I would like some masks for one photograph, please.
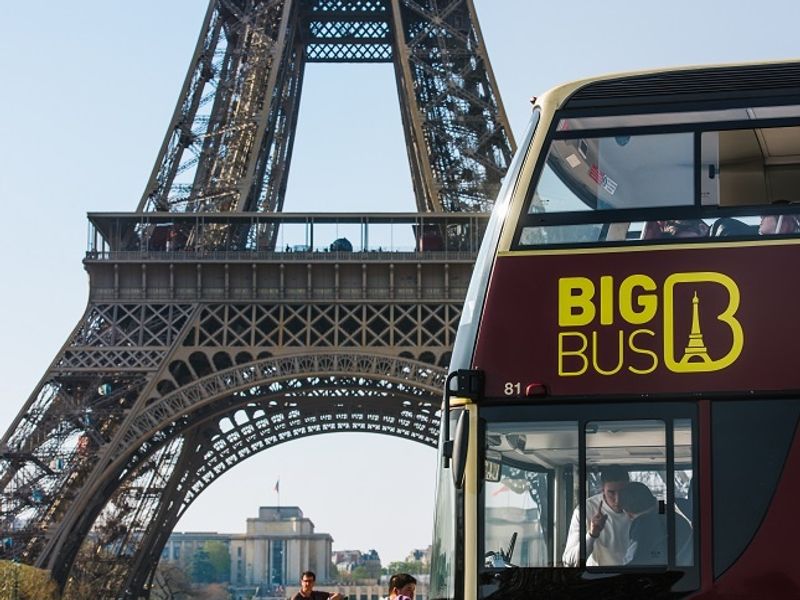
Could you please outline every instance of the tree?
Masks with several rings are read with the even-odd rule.
[[[351,578],[356,581],[373,580],[379,579],[381,572],[380,564],[372,564],[368,563],[366,564],[360,565],[354,568],[351,573]]]
[[[408,573],[413,575],[426,574],[430,573],[430,568],[429,564],[426,564],[421,561],[399,561],[390,563],[386,568],[384,573],[391,575],[397,573]]]
[[[117,593],[127,574],[127,565],[123,562],[98,539],[88,539],[81,545],[69,575],[62,597],[63,600],[95,600],[99,598],[111,597]]]
[[[19,598],[19,600],[54,600],[59,597],[56,584],[51,580],[47,571],[39,569],[15,562],[2,560],[0,564],[0,598]]]
[[[185,600],[194,597],[189,576],[180,566],[174,563],[165,561],[161,561],[158,565],[155,574],[151,591],[151,598],[154,600]]]
[[[214,567],[207,552],[204,547],[199,547],[194,553],[192,560],[191,577],[193,582],[198,583],[213,583],[215,574]]]
[[[227,545],[221,541],[215,540],[210,540],[205,543],[203,547],[213,568],[214,572],[212,581],[217,582],[230,582],[230,568],[231,564],[230,553]]]

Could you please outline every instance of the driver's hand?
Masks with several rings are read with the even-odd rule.
[[[601,500],[598,510],[590,519],[588,534],[597,539],[604,528],[608,517],[609,516],[602,511],[603,501]]]

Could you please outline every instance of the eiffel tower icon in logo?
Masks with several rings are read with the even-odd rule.
[[[692,300],[692,321],[690,334],[688,343],[684,350],[684,355],[678,363],[682,365],[701,362],[709,365],[712,361],[707,352],[707,348],[704,343],[699,320],[699,300],[696,290]]]

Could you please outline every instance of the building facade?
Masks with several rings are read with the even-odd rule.
[[[173,532],[162,552],[162,560],[180,563],[185,567],[190,566],[195,552],[211,541],[223,542],[228,548],[230,559],[230,596],[237,600],[249,600],[255,597],[264,600],[285,600],[298,591],[301,573],[307,570],[314,571],[317,576],[318,589],[341,592],[348,600],[381,600],[388,594],[388,575],[372,581],[361,581],[348,584],[334,584],[330,566],[337,561],[344,572],[375,562],[380,568],[380,559],[376,551],[341,550],[334,553],[332,549],[333,537],[326,533],[316,533],[313,522],[304,516],[302,510],[295,506],[282,507],[268,506],[259,508],[258,516],[246,519],[246,533],[236,534],[209,532]],[[418,581],[416,600],[428,600],[428,575],[415,575]],[[429,561],[429,549],[411,551],[407,559],[425,563]]]
[[[304,516],[300,507],[260,507],[258,517],[247,519],[246,533],[232,535],[230,539],[231,567],[231,585],[236,586],[265,586],[274,588],[297,585],[303,570],[315,571],[318,582],[328,582],[330,577],[333,538],[328,533],[315,533],[313,522]]]
[[[331,578],[332,550],[333,539],[329,533],[315,533],[313,522],[304,516],[302,510],[295,506],[280,507],[268,506],[259,508],[258,517],[247,518],[245,534],[224,534],[213,532],[173,532],[162,552],[162,560],[189,565],[195,552],[210,541],[220,541],[228,547],[230,558],[230,585],[235,597],[240,597],[240,593],[248,597],[254,593],[277,596],[284,595],[284,590],[297,586],[302,571],[311,570],[316,573],[318,582],[327,583]]]

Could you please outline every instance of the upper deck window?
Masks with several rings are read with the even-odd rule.
[[[754,107],[680,113],[569,117],[558,120],[537,171],[537,178],[519,226],[516,246],[520,248],[543,245],[624,242],[681,237],[709,238],[720,236],[753,237],[766,234],[800,234],[800,197],[800,106]],[[773,222],[782,216],[783,225],[775,227]]]
[[[559,139],[553,140],[544,165],[543,171],[529,208],[529,212],[559,212],[689,205],[693,204],[693,137],[691,133],[632,135]]]

